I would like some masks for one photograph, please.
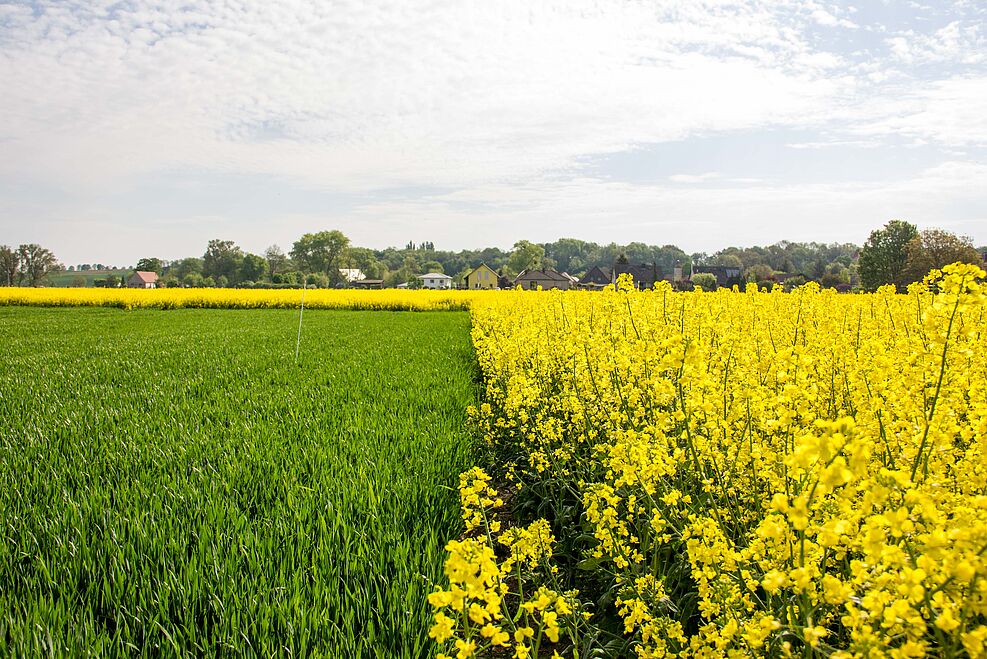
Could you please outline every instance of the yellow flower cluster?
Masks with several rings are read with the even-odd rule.
[[[436,611],[429,635],[445,650],[438,655],[439,659],[472,657],[494,648],[503,648],[517,659],[540,657],[547,643],[558,644],[565,639],[574,652],[578,652],[580,623],[585,619],[580,615],[576,591],[560,592],[544,584],[552,582],[553,573],[549,565],[554,540],[546,520],[537,520],[526,528],[511,528],[500,533],[500,523],[492,518],[504,504],[490,484],[490,478],[481,468],[473,468],[460,477],[460,496],[467,528],[475,536],[448,542],[445,569],[450,588],[435,590],[427,600]],[[504,547],[508,555],[503,561],[498,559],[496,547]],[[539,582],[538,587],[530,588],[533,582]],[[552,657],[561,657],[555,649]]]
[[[192,289],[176,288],[154,289],[52,288],[0,288],[0,305],[47,306],[85,306],[114,307],[128,310],[145,308],[162,309],[197,308],[245,309],[267,308],[298,308],[302,300],[302,289],[220,289],[202,288]],[[496,292],[476,291],[400,290],[396,289],[374,290],[354,290],[317,289],[304,291],[305,308],[367,310],[424,311],[468,310],[474,300],[494,296]]]
[[[531,559],[542,562],[531,583],[548,586],[557,575],[544,567],[554,545],[573,547],[593,589],[615,593],[593,619],[603,630],[608,617],[620,621],[625,639],[640,657],[823,655],[833,657],[987,656],[987,289],[980,268],[956,264],[935,272],[901,296],[888,287],[868,295],[839,295],[810,283],[790,293],[759,290],[679,293],[662,283],[642,293],[623,283],[599,295],[517,292],[473,304],[473,339],[486,382],[485,403],[472,414],[480,432],[523,489],[537,491],[551,508],[546,520],[499,535],[511,550],[498,556],[491,540],[467,540],[483,550],[450,543],[450,558],[469,562],[479,586],[451,604],[475,603],[489,613],[483,591],[505,587],[504,565],[527,568]],[[459,570],[452,588],[470,589]],[[468,524],[478,519],[464,500]]]

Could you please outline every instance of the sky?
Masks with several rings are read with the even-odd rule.
[[[202,254],[211,238],[228,239],[257,254],[273,243],[287,249],[302,233],[339,228],[357,245],[381,248],[425,241],[454,250],[572,237],[599,242],[675,244],[690,252],[787,241],[861,242],[893,217],[970,236],[978,246],[987,241],[987,2],[862,1],[849,3],[726,0],[638,1],[630,0],[401,0],[397,2],[272,0],[104,0],[0,1],[0,244],[41,243],[66,264],[89,262],[126,265],[148,255],[168,259]]]

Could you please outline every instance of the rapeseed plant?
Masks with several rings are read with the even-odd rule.
[[[802,656],[858,657],[987,656],[987,293],[981,269],[957,263],[934,272],[900,296],[890,286],[867,295],[839,295],[810,283],[790,293],[760,290],[678,293],[665,283],[639,293],[625,280],[601,294],[515,292],[474,302],[472,336],[486,386],[484,402],[470,414],[499,471],[464,481],[470,501],[462,500],[472,554],[451,542],[449,562],[468,561],[481,586],[469,602],[497,602],[495,624],[520,639],[513,656],[523,656],[532,647],[515,618],[542,588],[549,599],[564,591],[567,610],[551,620],[571,632],[559,634],[559,651],[647,657]],[[493,482],[509,482],[537,504],[507,530],[490,531]],[[462,614],[435,636],[469,657],[452,639],[474,642],[483,622]],[[554,642],[543,615],[530,630]],[[477,641],[470,653],[496,644]],[[514,549],[523,539],[531,556]],[[439,610],[451,604],[436,596]],[[596,611],[587,624],[581,613]]]

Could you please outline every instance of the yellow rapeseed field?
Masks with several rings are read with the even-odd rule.
[[[623,283],[601,294],[511,292],[473,304],[473,339],[485,380],[485,398],[472,417],[488,443],[495,475],[476,468],[462,476],[460,490],[467,533],[448,544],[447,583],[431,596],[440,656],[468,657],[500,645],[504,656],[587,656],[673,656],[986,657],[987,639],[987,299],[983,270],[954,264],[900,295],[887,288],[867,295],[839,295],[811,283],[793,292],[673,292],[666,284],[640,293]]]
[[[129,309],[151,308],[164,309],[189,308],[296,308],[301,305],[302,289],[278,289],[258,290],[254,289],[170,288],[163,289],[41,288],[0,288],[0,305],[59,306],[102,306]],[[490,291],[385,290],[353,290],[316,289],[304,291],[306,308],[339,309],[421,311],[444,310],[467,310],[472,300],[490,295]]]

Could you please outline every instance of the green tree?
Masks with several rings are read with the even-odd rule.
[[[374,251],[368,248],[350,247],[346,253],[346,260],[348,267],[360,269],[367,278],[372,279],[381,279],[386,267],[377,257]]]
[[[276,243],[267,248],[264,253],[264,257],[267,261],[269,274],[273,275],[284,271],[288,263],[288,257]]]
[[[649,263],[654,260],[654,250],[649,246],[640,242],[631,242],[624,247],[622,251],[631,264]]]
[[[30,286],[39,287],[47,274],[58,267],[58,263],[53,253],[37,244],[23,244],[18,247],[19,268],[18,273],[20,283],[27,282]]]
[[[545,256],[545,249],[540,245],[534,244],[526,240],[520,240],[515,243],[510,257],[508,260],[508,267],[514,272],[519,273],[525,270],[538,268]]]
[[[201,274],[197,272],[189,272],[183,276],[181,280],[184,287],[189,288],[198,288],[203,287],[203,278]]]
[[[187,257],[171,264],[168,269],[168,273],[179,279],[184,281],[187,276],[193,274],[197,274],[201,275],[203,263],[202,259],[194,257]]]
[[[758,263],[748,268],[745,272],[746,281],[751,282],[757,282],[770,279],[773,274],[771,267],[766,264]]]
[[[161,259],[150,257],[152,258],[143,258],[138,261],[135,267],[135,271],[152,272],[161,275],[163,270]]]
[[[546,255],[552,257],[562,270],[572,272],[580,269],[584,267],[586,256],[588,254],[590,245],[586,242],[578,239],[568,238],[562,238],[552,243],[545,245]]]
[[[711,265],[732,268],[743,268],[743,263],[740,257],[735,254],[728,254],[719,253],[710,260]]]
[[[221,276],[232,282],[236,282],[243,259],[243,252],[233,241],[213,239],[209,241],[203,260],[202,274],[207,278],[217,279]]]
[[[850,281],[850,277],[849,270],[839,262],[834,262],[827,267],[825,272],[819,279],[820,285],[824,288],[833,288],[843,285],[848,285]]]
[[[306,275],[305,279],[305,283],[308,288],[320,288],[324,289],[330,287],[330,281],[327,275],[323,273],[314,273]]]
[[[326,275],[333,286],[339,282],[341,277],[339,272],[340,262],[349,244],[349,239],[341,232],[336,230],[305,234],[297,241],[293,245],[291,252],[292,258],[299,263],[309,272],[320,272]]]
[[[0,286],[13,286],[17,284],[18,274],[20,267],[20,259],[18,251],[6,245],[0,246]]]
[[[981,264],[981,255],[973,245],[972,238],[960,236],[941,229],[931,229],[923,231],[906,244],[906,263],[903,273],[903,282],[908,283],[922,280],[933,269],[940,269],[946,265],[957,262],[976,264]]]
[[[247,281],[257,282],[263,280],[266,276],[268,269],[268,262],[264,257],[254,254],[248,253],[244,255],[241,265],[238,279],[240,282]]]
[[[909,242],[918,235],[917,227],[903,220],[892,220],[881,229],[872,231],[860,253],[859,270],[862,286],[867,290],[872,291],[885,284],[895,284],[901,291],[906,283],[903,275],[907,258],[906,248]]]
[[[694,285],[702,288],[703,291],[715,291],[717,288],[717,281],[716,276],[711,273],[699,273],[692,275],[691,280]]]
[[[422,268],[425,273],[429,273],[433,272],[437,273],[444,274],[443,265],[437,261],[431,260],[422,264]]]

